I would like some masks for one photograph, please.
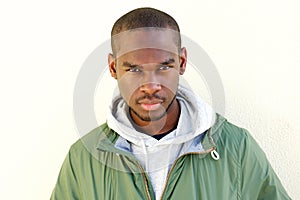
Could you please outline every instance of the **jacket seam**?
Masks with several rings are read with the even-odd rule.
[[[239,142],[238,155],[238,200],[242,199],[242,195],[241,197],[242,191],[242,187],[241,189],[242,185],[241,186],[242,179],[241,181],[242,177],[242,157],[241,152],[243,152],[241,148],[242,148],[241,145],[242,147],[242,142]],[[245,129],[242,129],[242,133],[244,137],[245,136],[247,135]]]
[[[240,141],[238,148],[238,161],[237,163],[238,167],[237,165],[238,171],[237,169],[238,173],[238,182],[237,189],[238,187],[237,194],[237,199],[240,200],[241,198],[241,177],[242,179],[241,174],[241,169],[242,171],[241,166],[241,143]],[[244,134],[244,131],[243,132]]]
[[[82,198],[83,198],[83,193],[81,189],[82,188],[79,180],[77,179],[80,178],[75,175],[79,173],[74,173],[78,171],[79,170],[77,170],[75,165],[72,164],[74,163],[70,161],[76,159],[75,158],[76,152],[75,154],[74,149],[71,149],[69,153],[69,157],[70,167],[72,168],[72,172],[74,175],[76,180],[77,186],[78,184],[79,193],[79,197]],[[73,156],[73,159],[72,158]]]

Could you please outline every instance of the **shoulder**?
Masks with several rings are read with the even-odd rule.
[[[241,148],[258,147],[258,145],[254,138],[252,136],[250,132],[246,129],[235,125],[227,121],[224,124],[220,138],[222,138],[223,141],[226,141],[235,144]]]
[[[91,153],[96,151],[98,144],[99,146],[101,142],[101,138],[105,138],[113,132],[108,126],[107,123],[105,123],[100,126],[95,128],[85,135],[83,136],[79,139],[72,145],[70,149],[70,153],[75,153],[76,151],[77,155],[79,152],[87,152]]]
[[[264,153],[247,129],[238,126],[228,121],[223,117],[221,116],[216,117],[224,119],[222,123],[216,131],[214,137],[216,142],[217,148],[221,149],[226,150],[239,159],[244,155],[250,153],[259,157],[264,157]]]
[[[217,115],[215,125],[211,128],[215,130],[213,132],[213,136],[216,141],[216,142],[227,143],[233,143],[237,145],[241,144],[241,142],[248,139],[250,135],[250,134],[246,129],[235,125],[222,116],[218,114]]]

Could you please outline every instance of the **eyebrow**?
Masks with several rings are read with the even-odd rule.
[[[124,67],[128,67],[132,68],[136,67],[141,66],[141,65],[129,63],[128,61],[124,61],[123,64]],[[169,59],[163,62],[159,63],[161,65],[167,65],[175,62],[176,61],[172,58]]]
[[[167,65],[175,62],[176,61],[172,58],[171,58],[166,61],[159,64],[163,65]]]
[[[129,63],[128,61],[124,61],[123,64],[124,67],[131,67],[132,68],[140,66],[138,65]]]

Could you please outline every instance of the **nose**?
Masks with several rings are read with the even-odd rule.
[[[142,93],[150,94],[150,95],[154,94],[160,90],[161,90],[161,84],[154,82],[147,82],[149,83],[145,83],[140,87],[140,91],[144,92]]]
[[[140,91],[141,91],[148,94],[153,94],[161,90],[161,85],[158,77],[156,77],[157,75],[153,72],[147,71],[149,72],[144,72],[144,74],[141,86],[140,87]]]

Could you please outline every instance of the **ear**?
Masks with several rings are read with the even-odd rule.
[[[186,68],[187,60],[187,51],[185,47],[183,47],[182,49],[181,47],[180,56],[180,65],[179,74],[182,75],[184,74]]]
[[[117,79],[116,66],[116,62],[114,57],[113,54],[110,53],[108,56],[108,64],[111,76],[116,79]]]

